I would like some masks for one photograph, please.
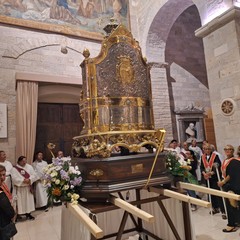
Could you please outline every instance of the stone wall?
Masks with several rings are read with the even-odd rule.
[[[138,0],[130,0],[130,13],[131,30],[134,36],[140,43],[143,53],[143,55],[147,55],[147,39],[149,32],[150,27],[155,17],[159,10],[168,0],[150,0],[146,1]]]
[[[208,35],[204,38],[204,42],[208,75],[210,93],[214,124],[216,131],[216,138],[219,151],[223,153],[223,149],[226,144],[231,144],[236,148],[240,143],[239,134],[240,130],[240,61],[239,46],[240,32],[239,31],[240,27],[238,22],[234,20],[223,26],[220,25],[218,29]],[[221,108],[221,104],[226,99],[230,99],[234,105],[234,110],[231,114],[227,115],[224,114]]]
[[[185,10],[196,2],[201,12],[201,16],[204,16],[205,5],[203,1],[155,0],[144,1],[140,0],[130,0],[130,18],[132,35],[139,41],[143,52],[143,56],[147,57],[149,62],[153,62],[157,64],[151,69],[153,99],[155,124],[157,128],[162,127],[167,130],[166,143],[177,133],[172,120],[173,111],[178,108],[182,108],[190,102],[197,106],[206,108],[210,107],[208,92],[207,78],[209,83],[217,141],[219,149],[226,143],[232,143],[239,144],[239,139],[236,138],[234,129],[239,129],[239,74],[238,70],[239,52],[235,50],[239,48],[239,25],[232,22],[209,35],[204,40],[205,53],[208,77],[204,71],[203,51],[193,50],[196,45],[191,38],[187,38],[187,42],[191,43],[191,48],[186,54],[186,38],[190,30],[193,35],[196,19],[200,25],[199,17],[192,11]],[[15,148],[16,144],[15,125],[17,119],[15,114],[16,110],[16,89],[15,74],[21,72],[30,73],[68,77],[81,77],[81,72],[79,66],[83,58],[81,53],[85,47],[89,48],[92,57],[98,56],[100,48],[100,42],[86,40],[55,34],[47,33],[4,25],[0,25],[0,97],[2,103],[7,103],[8,109],[8,139],[0,139],[1,149],[5,150],[10,160],[15,161]],[[233,115],[229,116],[221,115],[220,104],[224,98],[233,98],[237,107]],[[183,26],[182,35],[174,35]],[[171,53],[169,50],[169,46],[176,46]],[[166,60],[170,63],[166,72]],[[182,22],[177,20],[181,14]],[[178,42],[180,46],[175,45],[174,40]],[[172,96],[168,87],[172,87]],[[175,102],[171,103],[171,96]],[[189,88],[184,88],[187,83]],[[171,82],[173,77],[175,81]]]
[[[0,26],[0,95],[1,103],[6,103],[8,111],[8,138],[4,138],[0,139],[0,149],[6,151],[9,160],[15,163],[16,158],[15,154],[16,140],[16,123],[17,119],[16,112],[16,73],[29,73],[42,74],[46,77],[45,81],[48,82],[47,76],[58,76],[70,78],[75,77],[81,78],[81,70],[79,66],[83,59],[83,57],[81,53],[86,46],[89,49],[92,57],[98,55],[100,48],[100,43],[92,41],[80,40],[55,34],[44,33],[4,26]],[[67,54],[63,54],[61,51],[67,50]]]

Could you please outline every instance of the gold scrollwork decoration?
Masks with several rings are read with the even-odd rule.
[[[141,151],[141,148],[144,147],[149,148],[150,146],[153,148],[158,148],[163,149],[165,130],[161,130],[137,131],[129,131],[123,132],[119,131],[113,132],[97,133],[90,135],[85,135],[74,138],[75,140],[73,147],[76,156],[83,156],[89,158],[95,156],[104,157],[110,157],[115,148],[121,146],[127,149],[132,152],[137,152]]]
[[[104,171],[101,169],[95,169],[89,172],[91,173],[88,173],[92,176],[99,177],[104,175]]]

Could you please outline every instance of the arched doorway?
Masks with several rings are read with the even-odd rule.
[[[40,151],[44,152],[44,158],[49,162],[51,162],[52,156],[50,152],[47,147],[48,143],[52,143],[56,145],[53,151],[54,155],[56,156],[58,150],[62,150],[66,156],[71,156],[71,147],[73,142],[72,138],[79,135],[81,130],[83,126],[83,122],[79,114],[79,105],[78,107],[80,93],[81,89],[81,85],[60,84],[40,83],[39,86],[39,95],[38,108],[37,127],[35,152]]]

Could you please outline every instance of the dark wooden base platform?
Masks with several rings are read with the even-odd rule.
[[[72,164],[77,165],[82,173],[84,182],[80,194],[89,201],[106,201],[108,198],[110,193],[139,188],[143,188],[146,184],[151,171],[155,156],[155,153],[141,153],[124,156],[118,155],[107,158],[72,158]],[[150,180],[148,184],[150,186],[170,186],[171,180],[170,176],[167,172],[165,164],[164,154],[160,154],[157,160]]]

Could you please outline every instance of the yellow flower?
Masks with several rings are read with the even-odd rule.
[[[76,200],[80,197],[79,194],[74,193],[72,196],[72,199]]]
[[[79,194],[74,193],[73,195],[72,193],[71,199],[71,203],[74,204],[78,204],[78,201],[77,201],[79,198],[80,197]]]

